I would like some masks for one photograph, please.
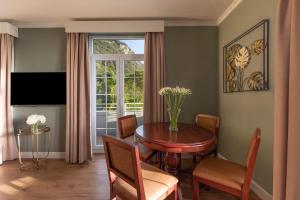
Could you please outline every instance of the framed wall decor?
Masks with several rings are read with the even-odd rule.
[[[236,92],[253,91],[263,91],[269,89],[269,74],[268,70],[269,66],[269,19],[264,19],[223,47],[223,92],[226,93]]]

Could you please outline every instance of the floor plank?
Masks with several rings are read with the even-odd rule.
[[[62,160],[49,160],[48,163],[39,170],[31,167],[25,171],[20,171],[18,161],[9,161],[0,167],[0,200],[38,200],[36,199],[53,200],[106,200],[109,198],[109,190],[105,159],[103,155],[95,155],[93,161],[86,164],[78,165],[73,165],[67,164]],[[183,169],[181,181],[181,188],[184,200],[190,200],[192,192],[191,185],[191,173],[193,166],[191,160],[183,160],[182,165]],[[201,194],[201,200],[236,200],[237,198],[212,189],[208,191],[203,191]],[[253,192],[250,199],[253,200],[260,200]]]

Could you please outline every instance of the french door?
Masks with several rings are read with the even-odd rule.
[[[136,114],[139,123],[142,123],[143,109],[143,92],[144,56],[141,54],[108,54],[98,55],[92,55],[92,81],[91,94],[92,103],[91,101],[92,109],[92,140],[94,153],[95,151],[103,149],[102,135],[107,135],[118,136],[117,125],[117,118],[124,115],[132,114]]]

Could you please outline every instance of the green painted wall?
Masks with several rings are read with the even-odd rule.
[[[218,36],[217,27],[167,27],[165,34],[166,68],[167,80],[167,84],[171,86],[178,85],[191,88],[193,93],[191,97],[188,97],[183,107],[180,117],[180,121],[190,123],[194,121],[194,116],[198,113],[205,113],[218,114],[218,89],[217,40]],[[65,71],[65,61],[66,35],[64,29],[57,28],[41,29],[27,29],[19,29],[19,37],[15,43],[15,72],[46,72]],[[35,113],[47,115],[47,124],[53,129],[53,142],[52,151],[57,152],[64,152],[65,138],[65,106],[17,106],[13,108],[14,120],[14,126],[16,130],[21,127],[25,126],[25,121],[28,115]],[[30,140],[23,140],[22,145],[22,151],[31,151],[31,146]],[[44,139],[41,146],[44,146]]]
[[[254,175],[254,180],[271,194],[272,192],[272,184],[273,146],[273,128],[274,122],[273,117],[274,111],[273,107],[274,101],[274,83],[273,79],[274,69],[274,32],[275,16],[277,0],[244,0],[225,20],[219,27],[219,103],[219,111],[221,118],[221,123],[219,149],[221,154],[231,160],[241,163],[245,163],[246,154],[250,138],[256,127],[262,128],[262,141],[259,152]],[[265,18],[270,18],[270,40],[269,44],[270,56],[270,62],[269,66],[270,72],[270,90],[261,92],[227,93],[223,93],[223,87],[222,83],[223,77],[223,73],[222,50],[223,46],[258,22]]]
[[[165,27],[165,48],[166,70],[166,82],[167,86],[180,86],[190,88],[192,91],[192,95],[186,99],[179,117],[179,122],[193,123],[196,113],[218,114],[218,34],[217,27]]]
[[[19,29],[19,37],[15,41],[15,72],[57,72],[66,71],[65,59],[66,45],[66,34],[64,28],[52,28],[32,29],[28,28],[26,29]],[[52,128],[53,140],[51,151],[54,152],[65,152],[65,105],[54,105],[52,106],[13,106],[13,117],[15,132],[18,128],[26,126],[25,121],[28,115],[35,113],[39,114],[43,114],[46,116],[47,120],[46,124]],[[22,151],[31,151],[31,140],[24,138],[21,143]],[[45,140],[43,137],[40,147],[41,151],[45,151]]]

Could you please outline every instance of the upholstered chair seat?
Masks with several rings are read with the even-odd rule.
[[[102,136],[104,147],[110,186],[110,200],[115,199],[118,197],[123,200],[162,200],[171,197],[175,200],[178,198],[178,182],[177,178],[157,168],[145,163],[141,162],[139,154],[139,149],[137,144],[127,142],[123,140],[109,136]]]
[[[164,171],[145,163],[142,163],[141,165],[143,181],[146,200],[160,200],[164,199],[171,194],[175,185],[177,184],[178,180],[173,176],[164,172]],[[116,194],[120,194],[120,193],[127,197],[126,198],[126,199],[137,200],[138,198],[136,189],[120,178],[116,178],[115,182],[113,184],[113,189]]]
[[[193,172],[193,176],[201,177],[202,178],[208,180],[210,180],[216,183],[229,187],[233,188],[240,191],[242,190],[242,186],[245,178],[246,172],[247,171],[246,167],[227,160],[220,159],[213,157],[208,157],[202,160],[201,160]]]
[[[226,160],[215,157],[207,157],[201,160],[199,164],[196,167],[193,172],[193,200],[200,200],[200,191],[199,184],[201,183],[206,185],[223,191],[239,197],[243,200],[249,200],[249,192],[250,188],[251,180],[253,176],[254,168],[259,146],[261,138],[261,134],[260,129],[256,129],[255,133],[253,135],[249,146],[248,151],[247,157],[245,165],[243,165]]]

